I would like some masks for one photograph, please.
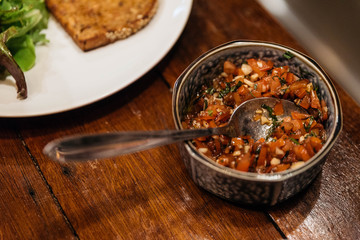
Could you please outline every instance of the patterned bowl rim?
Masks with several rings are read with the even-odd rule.
[[[331,130],[327,141],[320,151],[302,166],[296,169],[287,170],[279,173],[265,174],[242,172],[220,165],[204,155],[198,152],[193,144],[189,141],[185,142],[185,147],[189,154],[195,159],[210,168],[220,173],[233,177],[245,180],[268,182],[279,182],[300,174],[310,169],[319,163],[324,159],[336,141],[342,129],[343,125],[342,110],[338,94],[331,80],[319,64],[313,59],[301,52],[292,48],[276,43],[252,40],[237,40],[228,42],[211,49],[200,56],[191,63],[176,80],[173,91],[172,105],[173,111],[173,116],[175,123],[176,129],[182,129],[181,121],[180,119],[178,101],[179,103],[179,93],[190,74],[209,57],[224,50],[233,48],[254,47],[265,47],[278,50],[287,51],[291,51],[292,54],[315,71],[325,83],[330,93],[332,102],[334,103],[334,126]]]

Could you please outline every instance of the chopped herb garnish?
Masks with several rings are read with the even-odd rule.
[[[208,106],[208,102],[205,98],[204,103],[203,111],[204,110],[206,110]]]
[[[260,145],[256,148],[255,153],[258,154],[259,154],[261,150],[261,145]]]
[[[285,92],[289,89],[289,85],[288,87],[284,89],[280,89],[280,92],[283,94],[287,93]]]
[[[318,118],[321,119],[322,119],[322,111],[320,109],[316,109],[318,110]]]
[[[313,131],[312,130],[308,136],[317,137],[317,134]]]
[[[269,112],[269,116],[271,117],[273,121],[278,121],[277,117],[273,114],[273,109],[265,104],[262,104],[261,107],[265,109]]]
[[[242,82],[240,80],[236,85],[232,86],[230,90],[231,92],[235,92],[238,88],[242,86]]]
[[[265,139],[268,140],[270,139],[273,133],[276,129],[276,128],[280,126],[280,124],[284,121],[274,121],[274,119],[270,128],[269,128]]]
[[[219,93],[218,98],[222,98],[224,97],[229,93],[231,89],[230,87],[230,83],[226,82],[226,86],[225,89],[221,90]]]
[[[219,98],[224,98],[222,97],[226,96],[226,94],[227,94],[225,90],[221,90],[223,91],[220,91],[218,96],[216,97]]]
[[[205,92],[211,95],[213,95],[213,94],[215,91],[215,89],[213,88],[209,88],[205,90]]]
[[[288,138],[297,145],[301,144],[297,141],[297,140],[293,138]]]
[[[284,78],[280,78],[280,80],[281,86],[285,85],[287,83],[285,79]]]
[[[306,126],[305,122],[304,125],[304,127],[306,131],[306,132],[310,132],[309,131],[313,123],[314,119],[314,117],[312,116],[310,116],[309,124]]]
[[[290,151],[286,151],[286,152],[284,156],[281,160],[281,162],[288,157]]]
[[[274,78],[279,78],[279,80],[281,84],[281,86],[285,85],[287,83],[285,78],[277,76],[278,75],[276,75],[271,78],[274,80],[276,79]],[[282,76],[284,74],[283,72]]]
[[[266,140],[268,140],[269,139],[275,130],[281,123],[283,121],[279,122],[276,116],[274,115],[273,110],[271,107],[265,104],[262,104],[261,106],[262,108],[267,110],[269,114],[269,116],[272,120],[272,125],[270,129],[268,131],[268,135],[267,133]]]
[[[253,94],[251,90],[250,93],[252,96],[252,97],[256,98]]]
[[[213,112],[213,110],[208,110],[208,115],[211,116],[212,116]]]
[[[293,58],[294,56],[294,54],[289,51],[286,51],[283,55],[283,57],[289,60]]]

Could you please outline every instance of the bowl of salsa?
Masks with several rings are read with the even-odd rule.
[[[246,135],[234,137],[219,135],[198,138],[180,144],[180,151],[186,167],[195,184],[224,199],[244,204],[257,205],[274,205],[285,200],[299,192],[311,183],[321,171],[327,155],[334,143],[342,128],[342,117],[340,101],[334,85],[323,69],[310,57],[294,49],[275,43],[255,41],[233,41],[211,49],[198,58],[180,75],[175,84],[173,94],[173,115],[177,129],[215,128],[226,125],[236,107],[252,99],[265,97],[290,100],[303,109],[307,113],[293,112],[288,117],[280,118],[284,110],[280,103],[273,106],[263,105],[254,111],[252,120],[260,124],[269,126],[264,138],[258,139]]]

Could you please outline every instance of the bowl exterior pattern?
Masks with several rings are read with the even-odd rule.
[[[302,170],[285,171],[286,173],[273,174],[259,178],[257,174],[241,173],[219,165],[210,159],[199,153],[191,142],[185,142],[180,145],[180,150],[186,167],[195,183],[218,196],[232,201],[254,205],[274,205],[294,195],[306,187],[319,174],[325,161],[327,153],[334,142],[342,127],[341,106],[335,88],[324,72],[314,60],[295,50],[280,45],[253,41],[235,41],[213,49],[201,56],[190,65],[178,79],[175,85],[173,93],[173,112],[176,128],[181,129],[181,122],[200,87],[213,79],[222,72],[222,65],[225,60],[229,60],[238,65],[248,58],[259,58],[273,61],[276,66],[288,65],[293,73],[307,78],[317,87],[320,98],[325,100],[329,111],[329,118],[324,126],[326,130],[328,139],[323,149],[310,160]],[[294,57],[289,60],[282,55],[287,51],[293,53]]]

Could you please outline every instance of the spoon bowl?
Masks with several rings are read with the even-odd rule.
[[[273,98],[256,98],[245,102],[237,107],[234,111],[227,125],[223,127],[200,129],[176,130],[142,131],[103,133],[86,135],[77,135],[55,140],[46,145],[43,152],[52,159],[60,162],[79,161],[84,161],[104,158],[128,154],[156,147],[181,141],[189,140],[200,137],[214,135],[225,135],[232,137],[248,135],[256,140],[266,137],[272,125],[262,124],[258,121],[253,121],[255,111],[264,105],[272,107],[279,101],[283,104],[284,112],[279,118],[288,116],[295,111],[303,113],[306,111],[292,102],[285,100]]]

